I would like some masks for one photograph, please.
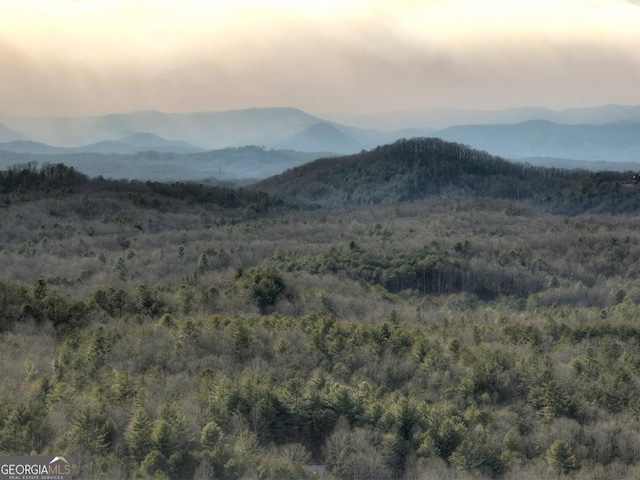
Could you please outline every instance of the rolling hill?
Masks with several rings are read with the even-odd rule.
[[[358,150],[362,145],[357,140],[341,131],[335,126],[325,122],[320,122],[290,137],[283,143],[283,147],[301,151],[312,152],[325,151],[339,153],[352,153]]]
[[[192,153],[204,150],[194,146],[186,142],[178,141],[171,141],[150,133],[136,133],[128,136],[116,141],[107,141],[99,142],[81,147],[71,149],[72,151],[77,152],[115,153],[120,154],[131,154],[143,151],[168,152],[177,153]]]
[[[320,159],[259,182],[252,188],[283,197],[291,201],[330,207],[352,207],[367,204],[389,204],[416,200],[434,196],[485,197],[528,201],[540,204],[555,212],[575,213],[587,211],[600,211],[633,212],[640,210],[640,190],[632,185],[628,188],[620,188],[630,177],[629,173],[592,173],[582,170],[571,170],[533,166],[509,161],[469,147],[435,138],[415,138],[410,140],[403,139],[367,152],[348,156]]]

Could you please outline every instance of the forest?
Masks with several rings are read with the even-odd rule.
[[[637,189],[625,188],[635,172],[591,172],[550,167],[544,167],[512,162],[469,147],[435,138],[413,138],[400,140],[356,155],[320,159],[286,171],[282,174],[261,181],[253,188],[298,202],[328,207],[354,207],[371,204],[390,204],[434,197],[477,197],[522,200],[539,205],[543,210],[558,214],[575,215],[582,213],[636,213],[640,208]]]
[[[640,221],[637,217],[638,187],[627,174],[574,171],[518,165],[454,144],[417,138],[348,157],[320,160],[248,188],[213,187],[189,182],[165,183],[90,178],[64,165],[21,164],[0,172],[0,341],[0,455],[65,455],[72,460],[77,479],[407,479],[632,479],[640,477]]]

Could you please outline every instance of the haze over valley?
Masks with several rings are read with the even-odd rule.
[[[550,166],[604,170],[638,170],[640,160],[640,107],[610,106],[558,111],[539,109],[517,109],[497,111],[438,111],[417,113],[413,127],[396,130],[381,130],[344,125],[291,108],[271,108],[185,114],[169,114],[153,111],[101,116],[39,118],[0,116],[0,165],[7,166],[31,161],[67,163],[90,175],[117,176],[134,179],[199,180],[216,177],[240,181],[264,178],[320,157],[349,154],[391,143],[399,138],[434,137],[467,145],[509,159]],[[436,129],[430,125],[443,125],[456,120],[463,122]],[[465,119],[474,120],[474,124],[464,124]]]

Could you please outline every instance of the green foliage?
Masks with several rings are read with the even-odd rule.
[[[100,407],[91,405],[80,409],[75,415],[73,419],[72,425],[67,442],[67,448],[79,448],[87,451],[93,454],[100,454],[106,452],[109,448],[114,437],[115,431],[113,423]]]
[[[248,272],[242,274],[236,281],[242,289],[247,291],[251,300],[259,309],[261,313],[266,313],[269,308],[273,306],[286,289],[284,278],[278,269],[270,266],[261,266],[250,269]]]
[[[201,444],[206,447],[210,449],[214,449],[214,448],[222,438],[222,431],[219,426],[216,422],[210,422],[202,429],[201,436]]]
[[[114,268],[114,272],[120,280],[125,281],[127,280],[128,272],[128,268],[125,261],[122,257],[119,257]]]
[[[139,285],[134,291],[132,297],[134,307],[137,312],[151,316],[159,316],[163,311],[165,306],[162,298],[159,292],[145,285]]]
[[[426,431],[419,451],[423,454],[428,455],[433,452],[447,461],[462,442],[467,429],[459,411],[454,406],[446,405],[440,405],[430,411],[428,419],[428,427]]]
[[[151,436],[152,432],[152,425],[145,408],[138,408],[134,413],[129,423],[126,428],[124,435],[129,453],[132,458],[138,462],[140,462],[150,454],[153,444]]]
[[[46,417],[47,410],[43,402],[37,401],[31,401],[27,403],[18,403],[14,404],[4,399],[3,406],[0,410],[0,452],[7,454],[29,455],[34,449],[39,450],[45,445],[48,432]]]
[[[37,278],[32,283],[31,294],[36,301],[42,301],[46,296],[48,292],[48,287],[44,278]]]
[[[207,253],[204,253],[200,255],[198,262],[198,270],[202,273],[206,271],[210,268],[210,262]]]
[[[186,285],[181,285],[177,294],[177,298],[179,302],[181,311],[185,315],[189,315],[195,307],[195,298],[196,296],[194,290],[190,287]]]
[[[116,429],[114,423],[101,405],[89,404],[79,408],[73,416],[70,427],[54,446],[59,451],[74,452],[74,464],[80,475],[89,477],[96,476],[96,471],[99,467],[100,461],[108,456],[112,448],[116,435]]]
[[[505,465],[500,453],[500,448],[497,444],[492,444],[490,435],[484,427],[477,427],[473,430],[467,432],[464,439],[449,458],[451,465],[456,468],[461,470],[478,471],[487,471],[492,477],[504,473]]]
[[[145,458],[143,462],[142,462],[138,471],[139,478],[151,478],[155,480],[162,480],[171,478],[167,475],[170,470],[170,465],[166,458],[157,450],[152,450]]]
[[[548,465],[559,473],[566,474],[574,470],[579,469],[579,464],[571,447],[564,440],[555,440],[550,446],[545,453],[545,459]]]
[[[533,357],[526,360],[523,364],[524,368],[529,368],[528,373],[532,381],[527,397],[527,402],[536,409],[545,421],[550,421],[555,418],[562,416],[574,417],[578,415],[578,408],[571,396],[565,391],[555,378],[550,360],[548,357],[541,361],[538,357]]]
[[[280,268],[290,271],[305,271],[309,273],[323,275],[330,274],[337,275],[344,274],[354,280],[382,286],[390,292],[397,293],[407,291],[421,295],[430,294],[441,294],[465,291],[473,292],[479,296],[494,298],[499,295],[512,295],[525,296],[540,290],[542,286],[539,280],[523,271],[526,281],[505,276],[498,278],[481,274],[477,275],[466,258],[460,259],[446,252],[441,252],[437,246],[429,246],[411,251],[391,251],[387,250],[371,251],[359,248],[344,248],[333,246],[328,251],[304,256],[287,255],[281,251],[274,252],[273,259]]]
[[[22,319],[39,317],[38,313],[31,304],[32,300],[27,290],[24,286],[11,283],[0,282],[0,332],[11,328],[15,322]]]
[[[128,299],[127,292],[121,289],[115,290],[113,287],[106,290],[98,290],[93,293],[93,301],[100,308],[106,312],[110,317],[118,317],[122,315]]]
[[[178,405],[174,404],[165,404],[159,409],[160,416],[155,422],[151,436],[151,440],[154,448],[162,454],[165,458],[169,459],[175,454],[186,450],[190,441],[187,432],[185,420]]]
[[[302,465],[293,463],[281,462],[275,462],[271,464],[261,465],[258,468],[258,480],[313,480],[316,476],[304,469]]]

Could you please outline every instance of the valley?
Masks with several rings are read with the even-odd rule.
[[[625,175],[526,167],[462,146],[430,138],[398,142],[352,156],[319,160],[246,188],[213,187],[189,182],[168,183],[94,178],[62,165],[21,165],[0,172],[0,308],[3,375],[0,384],[0,451],[13,454],[68,452],[77,467],[77,478],[313,478],[318,465],[332,478],[405,479],[538,478],[637,478],[639,470],[640,374],[637,273],[640,256],[639,190]]]

